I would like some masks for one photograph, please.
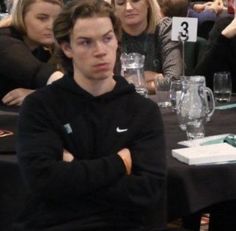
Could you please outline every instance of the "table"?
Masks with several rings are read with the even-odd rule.
[[[227,202],[232,200],[236,200],[236,164],[215,165],[195,166],[189,166],[178,161],[171,156],[171,149],[181,147],[177,145],[178,141],[187,139],[185,133],[178,128],[176,115],[169,109],[163,109],[162,111],[165,129],[167,146],[168,176],[168,214],[169,220],[194,214],[202,210],[223,202]],[[14,218],[22,206],[22,199],[25,195],[24,183],[20,175],[16,159],[15,152],[15,137],[13,136],[4,143],[8,145],[5,146],[6,154],[0,153],[0,172],[1,176],[0,207],[0,230],[3,230]],[[236,108],[225,110],[216,110],[211,120],[206,126],[206,135],[211,135],[227,133],[232,133],[236,134],[236,122],[235,118],[236,112]],[[17,114],[5,115],[0,113],[0,128],[2,125],[6,129],[15,131],[16,127],[16,123],[18,116]],[[4,139],[0,138],[0,150]]]
[[[232,202],[233,207],[236,203],[236,195],[236,186],[235,182],[236,178],[236,164],[215,165],[195,166],[190,166],[178,161],[171,156],[171,149],[181,147],[177,142],[182,140],[186,140],[185,132],[180,130],[177,125],[177,118],[175,114],[169,110],[162,110],[162,111],[166,134],[167,149],[168,157],[167,155],[168,169],[168,213],[169,221],[179,217],[184,217],[192,214],[196,214],[196,217],[192,216],[189,221],[191,224],[184,228],[192,228],[194,230],[198,230],[193,223],[193,220],[199,219],[200,215],[199,211],[203,210],[212,213],[211,220],[212,222],[211,227],[216,226],[218,219],[214,218],[214,211],[218,212],[218,208],[214,210],[215,205],[229,201]],[[236,134],[236,122],[235,118],[236,114],[236,108],[225,110],[216,110],[210,122],[206,124],[206,135],[212,135],[228,133]],[[230,228],[226,229],[221,229],[218,223],[219,231],[223,231],[225,230],[230,231]]]
[[[0,137],[0,154],[15,154],[15,143],[17,120],[19,113],[19,108],[15,107],[8,107],[0,104],[0,130],[5,130],[13,132],[13,135],[6,136],[2,137]]]
[[[180,130],[177,125],[176,115],[169,111],[163,112],[166,135],[168,159],[168,205],[169,217],[173,218],[186,215],[190,213],[193,213],[201,209],[216,203],[226,200],[236,199],[236,184],[232,183],[236,181],[236,164],[215,165],[191,166],[185,164],[178,161],[171,156],[171,149],[181,147],[177,145],[177,141],[185,140],[186,138],[185,132]],[[236,122],[235,118],[236,114],[236,109],[222,111],[216,110],[210,122],[206,126],[206,135],[212,135],[228,133],[232,133],[236,134]],[[224,190],[229,189],[231,190]]]

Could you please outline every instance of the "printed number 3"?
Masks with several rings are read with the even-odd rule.
[[[184,41],[188,40],[189,36],[188,35],[189,31],[188,30],[189,26],[188,22],[185,21],[181,23],[182,31],[180,31],[180,38],[181,36],[182,40],[186,40]]]

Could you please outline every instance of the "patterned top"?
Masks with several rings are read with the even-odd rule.
[[[170,78],[174,77],[178,77],[182,75],[182,68],[181,47],[179,42],[171,41],[171,27],[172,23],[171,18],[164,17],[156,28],[155,34],[149,34],[145,33],[145,32],[137,36],[131,36],[125,32],[123,32],[121,44],[121,52],[131,53],[132,52],[136,52],[145,55],[145,61],[144,70],[148,71],[152,71],[160,73],[163,73],[164,76]]]

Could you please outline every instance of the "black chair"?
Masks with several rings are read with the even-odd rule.
[[[184,45],[184,52],[185,70],[185,75],[188,76],[192,75],[196,66],[200,60],[206,50],[208,43],[206,39],[201,37],[197,37],[197,41],[195,42],[186,42]]]
[[[199,24],[198,25],[198,33],[197,33],[199,37],[204,37],[202,38],[208,39],[209,37],[209,33],[213,27],[215,23],[215,21],[209,20],[203,22]]]

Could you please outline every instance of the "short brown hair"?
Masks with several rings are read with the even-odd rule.
[[[78,18],[88,18],[94,16],[109,17],[111,20],[115,34],[118,38],[120,35],[120,28],[118,20],[115,15],[113,9],[110,4],[102,0],[73,0],[68,2],[62,11],[57,18],[54,23],[53,29],[55,38],[58,44],[62,44],[64,42],[70,42],[70,34]],[[73,73],[72,60],[68,58],[60,48],[58,48],[58,56],[60,60],[61,64],[64,69],[64,71],[69,73]]]

